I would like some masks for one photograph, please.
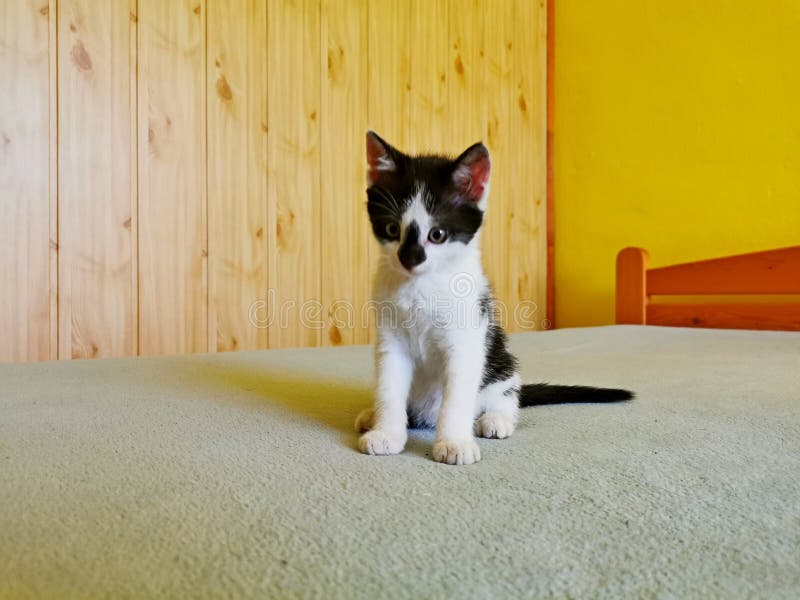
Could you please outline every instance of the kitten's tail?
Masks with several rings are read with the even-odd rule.
[[[522,385],[519,397],[520,407],[527,407],[541,405],[568,403],[604,403],[630,400],[634,397],[634,393],[628,390],[612,388],[600,388],[588,386],[568,385],[553,385],[544,383]]]

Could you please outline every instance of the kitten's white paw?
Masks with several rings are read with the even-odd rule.
[[[492,412],[488,412],[479,417],[475,424],[476,435],[480,437],[501,439],[506,438],[512,435],[515,428],[515,424],[513,420],[503,413]]]
[[[480,460],[481,457],[479,445],[472,439],[467,440],[444,440],[435,442],[433,449],[433,457],[435,461],[453,465],[467,465],[472,464]]]
[[[403,450],[406,439],[405,437],[393,436],[382,430],[377,429],[368,432],[361,436],[359,440],[359,450],[363,453],[373,455],[388,455],[399,454]]]
[[[361,411],[357,417],[354,425],[356,433],[362,433],[372,429],[374,422],[374,408],[370,408]]]

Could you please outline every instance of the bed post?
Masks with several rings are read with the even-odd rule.
[[[649,255],[645,249],[633,247],[626,247],[618,253],[616,261],[616,324],[635,324],[642,325],[646,324],[646,308],[648,301],[646,285],[646,274],[649,264]]]

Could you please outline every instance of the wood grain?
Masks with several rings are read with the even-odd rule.
[[[407,2],[385,2],[381,0],[369,0],[368,50],[369,60],[368,83],[369,126],[385,139],[401,149],[409,149],[409,127],[411,76],[410,72],[411,20],[411,4]],[[366,158],[362,154],[361,164],[366,174]]]
[[[364,134],[368,127],[367,102],[367,5],[361,0],[322,0],[321,21],[321,96],[321,181],[325,183],[321,187],[321,297],[326,319],[321,342],[325,345],[365,343],[369,340],[369,327],[361,317],[370,295],[369,248],[372,242],[365,207]]]
[[[411,81],[410,47],[412,42],[411,33],[411,2],[387,2],[383,0],[370,0],[368,8],[368,105],[369,127],[400,150],[409,150],[409,125]],[[379,266],[379,248],[373,238],[369,251],[369,270],[371,275]],[[370,328],[369,342],[375,342],[374,311],[362,311],[362,319]],[[364,154],[359,161],[366,179],[366,159]],[[366,195],[361,197],[366,200]]]
[[[784,303],[772,303],[768,304],[752,303],[729,304],[725,303],[712,303],[708,304],[650,304],[647,308],[647,316],[646,321],[648,325],[737,329],[800,331],[800,304]]]
[[[47,0],[40,2],[24,1],[0,2],[0,78],[3,82],[3,90],[0,94],[0,283],[0,361],[28,361],[55,358],[56,344],[50,325],[54,317],[51,308],[51,244],[57,247],[57,239],[51,239],[51,152],[50,79],[51,20]]]
[[[514,183],[512,179],[513,162],[517,159],[514,148],[518,140],[511,129],[510,110],[511,105],[510,98],[515,82],[512,72],[511,58],[513,27],[510,21],[513,14],[511,0],[501,0],[502,9],[485,2],[480,4],[480,18],[483,23],[492,23],[492,27],[486,27],[485,50],[485,66],[487,110],[484,139],[491,153],[492,165],[491,188],[482,241],[484,265],[497,297],[499,314],[502,324],[514,331],[513,315],[515,308],[513,300],[516,296],[515,283],[507,276],[509,255],[509,227],[514,225],[513,213]],[[504,14],[506,18],[498,19],[497,14]]]
[[[486,142],[488,105],[487,98],[485,47],[486,29],[482,16],[480,0],[469,0],[462,2],[451,0],[449,7],[448,24],[449,53],[445,60],[447,78],[446,83],[447,98],[444,113],[447,117],[443,143],[451,153],[459,153],[480,140]]]
[[[268,7],[268,55],[269,83],[268,87],[269,139],[269,208],[273,234],[270,239],[269,287],[274,296],[272,311],[274,319],[269,328],[269,347],[304,346],[318,346],[324,324],[324,316],[320,298],[320,84],[320,0],[299,0],[295,2],[269,2]]]
[[[208,137],[209,305],[209,345],[217,350],[258,349],[268,347],[268,328],[259,322],[257,311],[251,319],[251,310],[259,299],[264,300],[268,284],[268,238],[269,234],[267,186],[267,111],[266,4],[258,0],[208,0],[208,75],[207,79]]]
[[[682,303],[676,304],[650,302],[651,296],[736,295],[782,294],[788,297],[800,293],[800,246],[785,248],[648,269],[649,257],[645,249],[629,247],[620,251],[617,257],[616,290],[616,323],[695,327],[778,330],[800,330],[800,303],[782,302],[753,303],[745,302]]]
[[[686,295],[705,294],[795,294],[800,293],[800,246],[791,247],[687,263],[648,270],[647,286],[649,294],[682,294]]]
[[[139,184],[138,180],[139,170],[139,112],[138,81],[139,77],[138,60],[138,20],[139,0],[129,0],[130,15],[129,54],[131,60],[129,71],[130,82],[129,86],[131,117],[129,121],[130,128],[129,135],[132,146],[132,151],[129,156],[130,188],[131,225],[130,232],[132,241],[131,262],[131,288],[132,302],[135,307],[135,330],[134,335],[135,343],[134,354],[140,354],[139,257]]]
[[[504,321],[515,329],[514,310],[522,303],[542,304],[546,286],[545,169],[545,9],[541,0],[401,0],[173,0],[18,0],[0,3],[0,71],[7,91],[0,96],[0,273],[0,291],[0,360],[33,360],[372,342],[368,297],[378,254],[364,206],[364,132],[370,127],[404,151],[458,153],[480,139],[490,147],[493,164],[492,192],[483,239],[485,264],[502,304]]]
[[[628,247],[619,252],[616,259],[616,324],[635,324],[644,325],[646,321],[646,309],[648,300],[647,285],[647,271],[649,264],[649,256],[646,250],[640,248]]]
[[[184,0],[139,0],[139,80],[138,84],[139,134],[139,255],[140,353],[144,355],[207,351],[208,347],[207,329],[207,253],[205,152],[205,105],[204,62],[205,2]]]
[[[58,29],[57,8],[58,0],[48,0],[47,7],[42,6],[38,12],[48,18],[48,62],[49,88],[48,92],[49,120],[49,140],[48,144],[49,158],[49,258],[49,360],[59,359],[59,323],[58,310],[59,288],[59,208],[58,182],[59,178],[58,167],[59,129],[58,104]]]
[[[546,185],[546,118],[546,63],[542,61],[531,61],[530,56],[544,56],[546,52],[546,13],[529,0],[513,0],[510,38],[511,86],[507,91],[509,103],[509,125],[513,135],[513,153],[509,164],[511,187],[508,191],[510,200],[505,217],[510,236],[506,242],[507,260],[503,276],[506,293],[505,300],[516,307],[514,317],[509,328],[513,331],[546,328],[547,246]]]
[[[415,153],[439,153],[448,152],[459,153],[461,149],[448,147],[452,142],[446,139],[449,123],[461,117],[446,110],[448,97],[447,88],[451,74],[449,63],[448,15],[450,6],[448,0],[411,0],[412,41],[408,48],[410,52],[408,138],[409,150]]]
[[[58,147],[59,177],[59,358],[79,358],[135,355],[137,351],[137,297],[132,285],[136,242],[133,234],[136,215],[131,206],[131,190],[135,172],[131,173],[131,155],[136,153],[135,138],[131,134],[131,120],[135,120],[135,106],[131,106],[131,62],[135,66],[135,56],[131,56],[130,0],[112,0],[99,4],[90,0],[62,0],[59,4],[59,143]]]

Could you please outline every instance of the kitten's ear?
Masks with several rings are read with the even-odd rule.
[[[471,146],[454,161],[454,167],[452,175],[452,180],[459,199],[471,202],[478,203],[483,199],[489,185],[491,166],[489,150],[480,142]]]
[[[368,185],[374,185],[387,176],[396,173],[401,154],[372,131],[368,131],[366,135],[366,144],[368,168]]]

